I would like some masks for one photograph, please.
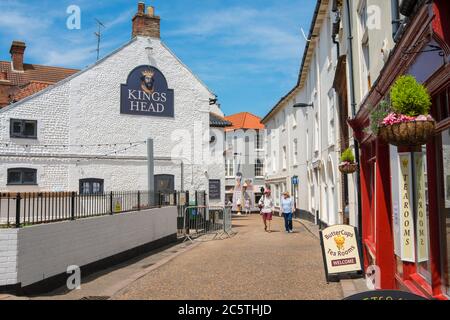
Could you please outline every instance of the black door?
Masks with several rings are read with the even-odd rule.
[[[175,189],[174,188],[174,183],[175,177],[172,175],[155,175],[154,179],[155,181],[155,192],[157,193],[161,192],[162,193],[174,193]]]
[[[167,205],[172,204],[170,198],[171,200],[170,194],[173,198],[174,191],[175,193],[174,185],[174,181],[175,179],[173,175],[155,175],[154,179],[155,183],[155,194],[157,199],[159,199],[159,204],[162,205]]]

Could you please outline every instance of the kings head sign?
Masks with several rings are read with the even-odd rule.
[[[174,117],[174,93],[172,89],[168,89],[168,85],[164,76],[157,68],[150,66],[139,66],[132,71],[128,76],[127,83],[121,85],[121,113],[126,114],[146,116],[169,117]]]

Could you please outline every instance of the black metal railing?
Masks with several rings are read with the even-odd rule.
[[[0,228],[19,228],[30,225],[80,219],[92,217],[117,214],[142,210],[170,206],[178,206],[180,199],[189,199],[189,194],[185,192],[157,193],[145,191],[114,191],[95,194],[80,194],[76,192],[50,192],[28,193],[0,193]],[[185,194],[184,198],[180,194]]]

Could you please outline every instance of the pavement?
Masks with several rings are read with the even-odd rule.
[[[104,300],[108,299],[117,300],[283,300],[338,300],[358,292],[366,291],[364,280],[343,280],[339,283],[326,283],[321,252],[318,227],[309,221],[301,220],[294,220],[294,233],[289,234],[284,231],[284,219],[274,216],[271,233],[265,232],[259,214],[235,217],[233,221],[235,236],[223,240],[186,242],[167,246],[114,267],[83,278],[81,290],[68,291],[65,287],[44,295],[29,297],[18,297],[0,294],[0,300],[10,299],[55,300]]]
[[[288,234],[284,230],[284,219],[274,217],[272,234],[265,232],[259,215],[234,217],[234,230],[238,232],[236,236],[226,240],[205,242],[189,251],[189,254],[180,255],[162,267],[153,271],[117,293],[111,299],[124,300],[134,299],[155,300],[163,300],[167,299],[178,300],[285,300],[339,300],[344,297],[339,283],[326,283],[319,240],[299,222],[294,223],[295,233]]]
[[[159,268],[178,256],[185,253],[200,243],[185,242],[167,246],[140,256],[121,264],[86,277],[82,277],[81,289],[70,291],[64,287],[44,295],[29,297],[29,299],[36,300],[104,300],[108,299],[119,291],[145,275]],[[10,298],[21,299],[21,298],[10,297]]]

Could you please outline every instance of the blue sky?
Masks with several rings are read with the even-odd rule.
[[[223,111],[228,115],[246,110],[263,117],[275,103],[295,85],[305,43],[300,28],[308,32],[316,0],[146,0],[146,5],[155,5],[157,14],[161,16],[162,39],[186,65],[204,81],[210,89],[218,95]],[[9,50],[12,40],[24,40],[27,44],[25,62],[79,68],[83,68],[95,62],[96,58],[95,17],[105,24],[101,55],[105,55],[128,41],[131,36],[131,19],[137,9],[138,0],[109,0],[105,1],[83,0],[42,1],[34,0],[0,0],[0,60],[10,60]],[[66,26],[68,16],[66,12],[68,5],[78,5],[81,9],[81,30],[68,30]]]

